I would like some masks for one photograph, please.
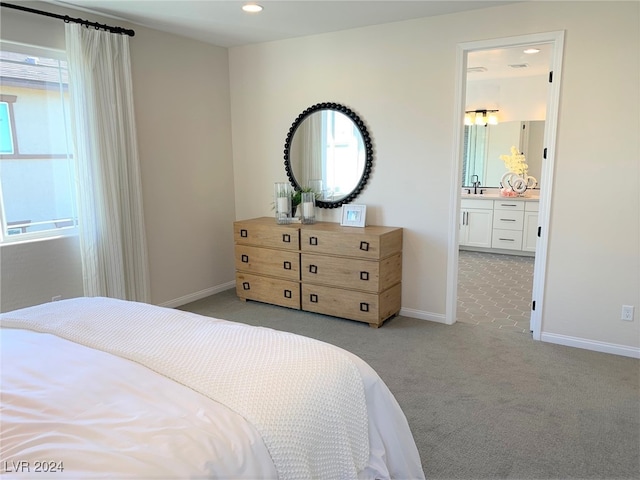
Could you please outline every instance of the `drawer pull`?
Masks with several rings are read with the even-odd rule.
[[[291,262],[287,261],[284,261],[283,268],[286,270],[291,270],[292,268]]]
[[[245,229],[241,229],[240,232],[240,236],[244,238],[247,238],[248,236],[248,231]]]
[[[515,204],[509,204],[501,203],[500,206],[505,207],[516,207],[519,205]]]
[[[313,274],[317,274],[318,267],[315,265],[310,265],[309,268],[309,272]]]
[[[516,219],[508,219],[500,218],[500,221],[507,222],[516,222]]]
[[[360,250],[367,251],[369,250],[369,242],[361,241],[360,244]]]
[[[360,274],[360,280],[368,281],[369,279],[369,272],[365,271],[361,271]]]
[[[313,303],[318,303],[318,298],[317,294],[310,294],[310,302]]]
[[[500,241],[509,241],[514,242],[515,240],[516,239],[506,238],[499,238]]]
[[[360,311],[365,312],[369,312],[369,304],[364,302],[361,302],[360,305]]]
[[[248,263],[249,261],[248,255],[244,254],[242,254],[241,259],[242,263]]]
[[[289,299],[292,298],[292,294],[291,290],[284,289],[284,297]]]
[[[309,244],[315,246],[319,245],[318,244],[318,240],[317,237],[313,236],[312,235],[309,239]]]
[[[282,241],[285,243],[289,243],[291,242],[291,238],[290,234],[283,234],[282,237]]]
[[[243,282],[243,284],[242,285],[244,290],[250,290],[250,286],[249,282]]]

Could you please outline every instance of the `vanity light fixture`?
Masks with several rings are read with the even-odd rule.
[[[498,119],[497,112],[500,110],[492,110],[478,109],[480,110],[467,111],[465,112],[464,123],[466,125],[471,125],[486,126],[487,124],[492,125],[498,125]]]
[[[242,6],[242,10],[249,13],[257,13],[262,11],[263,7],[260,5],[252,3],[249,3]]]

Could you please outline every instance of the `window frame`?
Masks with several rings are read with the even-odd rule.
[[[60,223],[64,225],[49,229],[30,232],[23,232],[17,235],[8,234],[11,229],[28,228],[26,227],[8,225],[5,212],[4,197],[0,182],[0,246],[64,237],[76,236],[79,234],[77,212],[77,197],[75,191],[71,193],[75,203],[74,208],[74,218],[67,218],[53,219],[40,222],[33,222],[31,225]],[[17,139],[17,131],[13,106],[19,96],[6,94],[0,94],[0,102],[8,103],[8,111],[13,149],[13,154],[0,154],[0,161],[7,160],[19,160],[40,159],[44,160],[65,159],[73,160],[73,149],[66,154],[38,153],[21,153]],[[66,62],[66,53],[62,50],[55,49],[15,42],[0,40],[0,50],[23,54],[29,57],[43,57]],[[66,89],[62,83],[57,82],[58,88]],[[69,188],[75,189],[75,181],[70,183]],[[5,82],[2,84],[9,84],[14,82]],[[48,84],[54,82],[44,82]]]

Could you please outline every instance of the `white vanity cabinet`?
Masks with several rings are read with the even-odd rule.
[[[492,241],[492,233],[494,212],[492,200],[476,199],[461,199],[460,224],[460,234],[459,243],[464,246],[475,247],[490,248]]]
[[[538,220],[538,207],[539,203],[537,199],[502,198],[494,199],[479,196],[475,198],[461,198],[460,227],[460,237],[459,246],[466,250],[488,251],[499,253],[509,253],[519,255],[529,255],[535,252],[537,236]]]

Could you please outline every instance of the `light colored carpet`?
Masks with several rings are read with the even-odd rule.
[[[365,324],[253,302],[242,302],[229,290],[185,306],[181,309],[219,318],[293,332],[333,344],[355,353],[369,363],[387,384],[404,410],[415,438],[428,479],[477,479],[498,478],[521,479],[640,479],[640,360],[534,341],[520,332],[457,323],[451,326],[399,316],[389,320],[378,330]]]

